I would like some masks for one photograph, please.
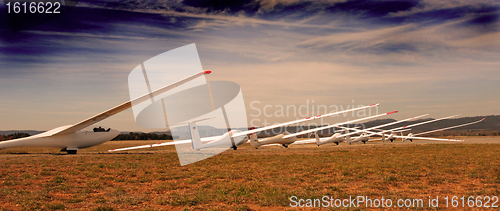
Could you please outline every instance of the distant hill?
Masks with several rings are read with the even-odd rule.
[[[427,131],[463,124],[480,120],[485,117],[485,120],[479,123],[462,127],[455,128],[448,131],[500,131],[500,115],[492,115],[490,116],[462,117],[463,118],[449,119],[443,120],[431,123],[418,126],[412,128],[412,132],[416,133],[421,132]],[[376,120],[365,123],[366,127],[372,127],[378,125],[396,121],[397,120],[391,119],[382,119],[380,120]],[[401,123],[388,127],[389,128],[393,128],[417,123],[432,120],[431,117],[427,119],[423,119]]]
[[[18,133],[26,133],[30,135],[34,135],[39,134],[45,132],[45,131],[28,130],[8,130],[4,131],[0,131],[0,135],[6,135]]]

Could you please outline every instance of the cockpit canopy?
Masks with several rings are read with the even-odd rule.
[[[93,132],[109,132],[110,130],[110,128],[106,129],[100,126],[99,127],[95,127],[93,130]]]

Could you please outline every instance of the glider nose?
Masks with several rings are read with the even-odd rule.
[[[111,137],[112,135],[112,139],[113,138],[117,136],[122,132],[119,131],[114,129],[110,129],[110,131],[108,132]]]

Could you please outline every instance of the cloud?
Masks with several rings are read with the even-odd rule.
[[[389,16],[411,16],[417,14],[426,14],[430,12],[439,11],[450,11],[460,9],[458,10],[463,10],[467,8],[471,9],[467,13],[493,11],[497,10],[500,5],[498,2],[491,1],[487,0],[480,0],[474,1],[462,0],[444,1],[422,0],[419,5],[408,10],[402,11],[394,12]]]
[[[387,15],[391,13],[395,13],[410,10],[418,5],[420,1],[372,1],[356,0],[348,1],[337,3],[328,8],[326,10],[334,13],[338,12],[351,14],[355,15],[359,15],[362,17],[382,17]]]
[[[184,0],[182,3],[185,5],[193,7],[202,8],[206,9],[207,12],[223,12],[236,13],[242,11],[248,14],[254,14],[258,11],[259,7],[258,3],[252,0],[243,0],[239,1],[225,0]]]

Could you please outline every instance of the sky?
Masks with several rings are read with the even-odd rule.
[[[390,118],[401,119],[424,114],[436,118],[460,113],[464,116],[498,115],[500,100],[500,1],[427,1],[393,1],[329,0],[310,1],[288,0],[255,0],[233,1],[227,0],[135,1],[81,1],[65,15],[38,26],[14,33],[10,27],[4,4],[0,3],[0,116],[0,130],[45,130],[76,123],[129,100],[127,78],[130,71],[142,62],[161,53],[195,42],[203,68],[214,72],[206,77],[207,81],[224,80],[238,83],[242,90],[249,120],[255,126],[288,121],[319,113],[312,107],[325,106],[330,111],[335,108],[381,103],[378,112],[400,111]],[[155,131],[137,125],[130,109],[105,120],[98,124],[124,131]],[[308,112],[279,112],[282,107],[310,108]],[[355,118],[349,115],[325,120],[331,123]]]

